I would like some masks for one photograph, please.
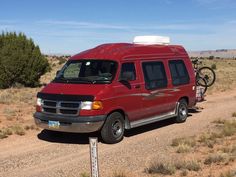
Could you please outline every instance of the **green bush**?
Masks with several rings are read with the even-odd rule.
[[[39,80],[41,75],[45,74],[50,68],[49,64],[47,60],[41,53],[39,47],[35,45],[32,39],[28,39],[23,33],[18,33],[20,34],[9,32],[5,33],[3,32],[0,36],[0,88],[8,88],[13,86],[17,84],[21,84],[28,87],[34,87],[39,85]]]

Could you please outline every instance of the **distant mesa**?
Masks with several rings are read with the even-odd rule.
[[[217,58],[230,58],[235,59],[236,57],[236,49],[216,49],[218,50],[213,50],[197,51],[188,51],[189,56],[192,57],[208,57],[213,56]]]

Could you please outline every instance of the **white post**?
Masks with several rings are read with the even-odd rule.
[[[94,137],[90,137],[89,139],[90,145],[90,156],[91,172],[91,177],[99,177],[98,159],[98,138]]]

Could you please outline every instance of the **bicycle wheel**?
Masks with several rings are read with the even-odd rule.
[[[209,67],[202,67],[198,69],[197,73],[199,76],[199,78],[204,78],[207,84],[207,85],[205,86],[209,87],[212,86],[214,84],[216,77],[215,72]],[[203,86],[204,86],[206,85],[202,85]],[[201,82],[200,84],[201,86]]]
[[[196,78],[196,84],[199,89],[202,90],[202,91],[203,96],[206,92],[208,87],[207,84],[207,83],[205,79],[201,77],[197,77],[199,78]]]

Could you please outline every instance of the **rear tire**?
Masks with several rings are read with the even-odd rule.
[[[198,77],[196,81],[197,88],[198,86],[200,90],[201,88],[202,91],[203,96],[206,92],[208,87],[207,88],[207,83],[205,79],[201,77]]]
[[[207,85],[205,86],[209,87],[213,85],[215,81],[216,77],[214,70],[209,67],[205,67],[207,66],[199,68],[199,70],[197,71],[199,75],[199,77],[201,77],[205,79]],[[201,85],[204,86],[206,85]]]
[[[104,142],[110,144],[118,143],[119,142],[123,139],[124,131],[124,118],[122,114],[118,112],[113,112],[108,116],[104,125],[101,131],[101,136]]]
[[[176,121],[177,123],[181,123],[186,121],[188,114],[188,107],[187,103],[185,99],[180,99],[178,103],[179,103],[177,110],[177,114]]]

